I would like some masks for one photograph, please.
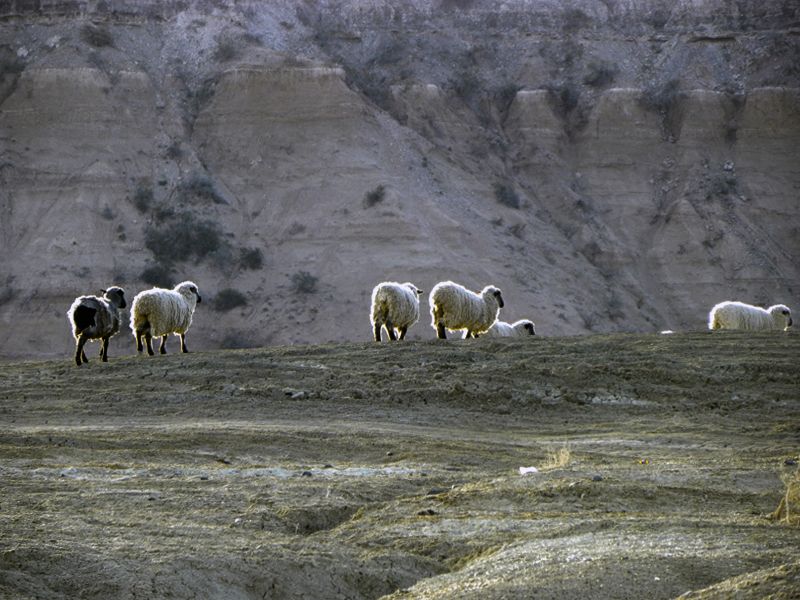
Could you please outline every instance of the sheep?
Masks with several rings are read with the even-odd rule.
[[[535,335],[535,326],[533,322],[527,319],[521,319],[512,324],[502,321],[497,320],[486,333],[486,337],[523,337]]]
[[[466,329],[465,338],[476,337],[490,328],[496,320],[500,310],[504,305],[501,290],[491,285],[484,288],[479,295],[456,283],[447,281],[438,283],[432,290],[429,297],[430,309],[432,317],[432,327],[436,330],[438,339],[446,339],[445,328],[452,330]]]
[[[90,295],[80,296],[74,300],[67,313],[67,317],[73,332],[76,343],[76,349],[74,357],[77,367],[88,362],[84,349],[85,343],[90,340],[101,340],[100,354],[102,362],[108,362],[108,347],[109,339],[119,331],[120,323],[119,310],[126,308],[126,303],[123,288],[113,286],[101,291],[102,297]]]
[[[381,343],[381,329],[385,326],[390,340],[403,340],[409,327],[419,320],[419,296],[424,292],[411,283],[381,282],[373,288],[371,299],[371,320],[375,341]]]
[[[725,301],[714,306],[709,314],[708,326],[711,330],[722,329],[763,330],[786,330],[792,325],[791,310],[783,304],[777,304],[766,309],[736,301]]]
[[[185,335],[191,324],[194,311],[201,299],[196,284],[190,281],[183,281],[172,289],[154,288],[141,292],[135,296],[131,308],[130,328],[136,340],[137,353],[143,351],[142,337],[145,338],[148,355],[153,356],[152,337],[161,337],[160,354],[166,354],[166,342],[169,334],[173,333],[179,336],[181,341],[181,352],[188,353],[185,341]]]

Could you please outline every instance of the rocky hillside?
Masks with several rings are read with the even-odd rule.
[[[475,289],[494,282],[506,295],[505,321],[529,316],[544,335],[703,327],[708,308],[721,299],[790,304],[800,311],[800,218],[797,214],[800,175],[800,5],[792,1],[520,0],[499,3],[475,0],[240,1],[0,1],[0,328],[0,356],[68,355],[72,342],[64,314],[73,297],[117,282],[132,294],[151,285],[194,279],[204,294],[189,340],[190,349],[369,339],[368,307],[370,290],[378,280],[410,280],[427,290],[440,279],[453,279]],[[133,351],[132,337],[121,334],[112,343],[111,356]],[[409,337],[434,336],[424,315]]]

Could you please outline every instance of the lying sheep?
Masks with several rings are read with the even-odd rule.
[[[526,319],[516,321],[512,324],[502,321],[497,320],[486,333],[486,337],[514,337],[535,336],[535,326],[533,322]]]
[[[409,327],[419,320],[419,296],[424,292],[411,283],[383,282],[375,286],[372,292],[371,303],[371,321],[376,342],[381,342],[381,329],[385,326],[390,340],[403,340]]]
[[[476,337],[490,328],[496,320],[500,309],[504,306],[501,290],[491,285],[484,288],[479,295],[456,283],[447,281],[438,283],[432,290],[429,297],[430,308],[432,317],[432,327],[436,330],[438,339],[446,339],[445,329],[454,330],[466,329],[465,338]]]
[[[197,286],[192,281],[184,281],[171,290],[155,288],[141,292],[135,296],[132,304],[130,327],[134,335],[138,353],[143,351],[142,336],[146,341],[148,355],[153,355],[152,337],[161,337],[160,354],[166,354],[166,341],[169,334],[173,333],[179,336],[181,341],[181,350],[184,354],[188,352],[185,342],[185,335],[191,324],[194,311],[197,303],[201,302]]]
[[[119,331],[120,322],[119,310],[126,308],[126,303],[123,288],[112,286],[106,290],[102,290],[103,297],[93,296],[81,296],[75,299],[67,313],[67,317],[70,323],[77,345],[74,357],[77,366],[88,362],[84,349],[85,343],[90,340],[101,340],[100,356],[103,363],[108,361],[108,347],[109,339]]]
[[[724,329],[758,330],[762,331],[771,330],[785,330],[792,325],[791,312],[789,308],[781,304],[772,306],[767,309],[735,301],[725,301],[714,306],[709,314],[708,328],[712,330]]]

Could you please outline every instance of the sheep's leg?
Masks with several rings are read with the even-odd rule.
[[[445,327],[440,321],[437,325],[437,335],[438,339],[446,339],[446,336]]]
[[[397,339],[395,332],[394,326],[391,321],[387,319],[386,323],[386,327],[389,337],[390,341],[396,341]]]
[[[85,355],[84,350],[84,346],[87,340],[86,336],[80,335],[77,342],[76,350],[74,358],[77,366],[81,366],[82,362],[88,362]]]
[[[153,356],[154,352],[152,346],[152,335],[149,331],[145,333],[145,339],[148,355]]]
[[[159,348],[160,355],[161,354],[167,354],[166,348],[166,344],[168,336],[168,334],[161,336],[160,350]]]
[[[377,321],[374,325],[374,338],[376,342],[381,342],[381,332],[382,324],[378,322]]]
[[[142,340],[143,332],[138,330],[137,330],[135,334],[136,342],[136,346],[137,352],[141,353],[143,350],[143,344]]]
[[[399,340],[403,340],[405,337],[408,327],[406,326],[407,327],[403,327],[399,328]]]
[[[185,334],[179,334],[179,335],[181,342],[181,350],[184,354],[189,352],[185,342]]]
[[[101,341],[101,349],[100,354],[102,362],[108,362],[108,351],[109,337],[103,337]]]

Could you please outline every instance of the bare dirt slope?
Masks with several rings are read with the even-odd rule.
[[[194,330],[195,349],[367,340],[370,332],[366,317],[370,289],[381,280],[412,280],[424,290],[447,278],[478,289],[492,282],[507,293],[506,321],[532,317],[543,334],[699,329],[710,306],[724,299],[795,305],[800,284],[800,223],[797,206],[800,123],[800,6],[791,0],[621,1],[478,0],[274,1],[149,0],[104,2],[0,0],[0,356],[52,357],[67,353],[72,342],[64,314],[75,296],[117,283],[131,292],[192,278],[207,296]],[[130,337],[112,341],[112,353],[131,352]],[[411,331],[416,339],[430,338],[430,329]]]
[[[520,341],[490,340],[301,346],[146,357],[115,356],[79,369],[67,361],[0,363],[0,597],[15,598],[379,598],[672,598],[691,591],[690,598],[792,598],[800,594],[799,527],[767,519],[785,491],[781,478],[795,471],[800,439],[799,335],[694,333],[670,335],[605,335]],[[548,467],[548,460],[566,449],[565,461]],[[540,473],[520,476],[519,467],[539,467]]]

